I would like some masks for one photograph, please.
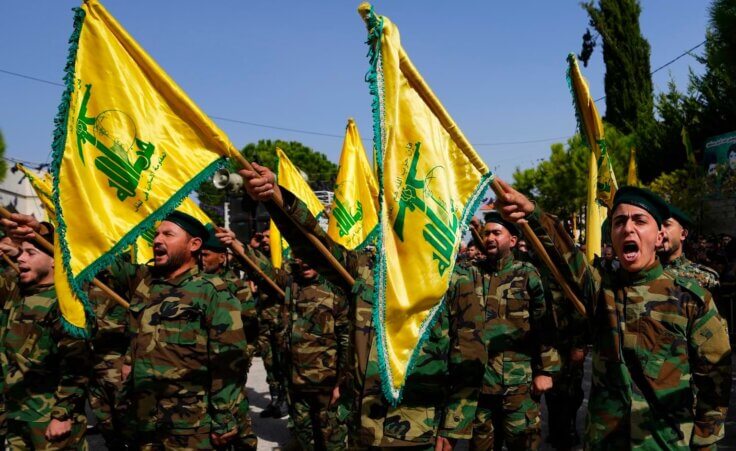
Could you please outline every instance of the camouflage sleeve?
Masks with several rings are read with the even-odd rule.
[[[351,347],[350,348],[351,327],[349,312],[349,304],[346,296],[339,288],[331,287],[336,296],[334,304],[333,313],[335,324],[335,334],[337,342],[338,351],[337,372],[337,382],[341,387],[345,387],[345,381],[351,371],[349,366]]]
[[[537,206],[534,211],[527,219],[530,226],[539,239],[555,265],[560,271],[573,290],[586,306],[588,317],[592,318],[596,305],[597,297],[600,287],[600,277],[598,272],[587,262],[584,254],[577,249],[572,238],[564,229],[559,221],[553,216],[546,214]]]
[[[0,299],[7,299],[17,293],[19,289],[18,284],[18,275],[13,271],[3,271],[0,275]]]
[[[444,437],[458,439],[469,439],[472,435],[472,426],[476,411],[484,369],[488,358],[488,352],[482,338],[485,321],[484,311],[482,305],[482,278],[475,267],[463,267],[456,265],[447,296],[447,305],[450,315],[449,393],[444,409],[439,434]]]
[[[694,282],[690,282],[689,288],[694,292],[702,291],[704,303],[698,310],[697,315],[691,320],[690,347],[689,353],[696,396],[694,430],[691,441],[691,447],[715,447],[715,443],[724,437],[724,425],[727,414],[731,385],[731,351],[726,323],[719,314],[710,293],[697,286]]]
[[[527,290],[529,294],[530,304],[530,324],[535,342],[539,345],[539,354],[533,355],[532,364],[532,369],[534,374],[544,373],[548,375],[551,375],[560,371],[560,357],[557,350],[552,344],[554,341],[549,312],[547,311],[545,295],[541,277],[535,268],[531,267],[527,279]]]
[[[213,424],[212,431],[220,435],[237,427],[236,418],[238,407],[238,397],[242,389],[240,385],[243,379],[243,373],[246,369],[246,343],[241,316],[241,307],[239,301],[232,295],[223,281],[217,277],[212,279],[216,289],[207,305],[208,346],[210,381],[210,407]]]
[[[309,211],[305,203],[300,200],[285,188],[280,187],[283,196],[285,212],[272,203],[265,204],[273,221],[277,225],[283,236],[291,245],[293,255],[305,261],[321,275],[338,286],[344,285],[344,280],[328,261],[323,257],[295,226],[294,222],[298,223],[305,229],[317,237],[341,264],[346,265],[346,260],[351,252],[333,241],[320,226],[318,221]]]
[[[254,349],[256,343],[258,338],[258,316],[256,308],[256,299],[254,294],[246,280],[238,279],[234,284],[236,298],[239,300],[241,307],[241,317],[249,350]]]
[[[83,412],[83,407],[86,397],[86,388],[88,384],[91,365],[90,357],[91,353],[88,341],[69,336],[61,328],[60,319],[56,319],[54,329],[54,333],[59,355],[59,363],[60,381],[54,395],[55,399],[55,404],[51,412],[51,418],[63,421],[71,418],[74,413]]]
[[[133,280],[137,275],[139,265],[133,264],[125,260],[122,256],[118,256],[108,268],[108,272],[109,276],[108,280],[112,282],[116,291],[124,291],[124,298],[131,295]]]

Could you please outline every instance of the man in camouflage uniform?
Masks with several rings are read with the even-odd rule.
[[[348,366],[350,333],[349,306],[341,289],[333,285],[302,261],[296,259],[295,268],[286,284],[286,294],[283,312],[285,325],[287,381],[290,414],[293,422],[293,430],[303,450],[344,450],[347,446],[346,406],[338,401],[341,397],[348,398],[346,380],[350,370]]]
[[[355,447],[413,447],[417,449],[433,449],[435,445],[449,447],[457,439],[469,439],[487,354],[481,338],[485,318],[481,303],[482,289],[480,274],[476,268],[455,265],[448,293],[426,339],[417,351],[414,369],[407,377],[401,402],[393,407],[383,395],[373,319],[375,251],[369,248],[359,252],[348,251],[331,240],[305,205],[286,190],[277,186],[272,171],[255,164],[256,171],[241,171],[249,195],[256,200],[269,201],[277,189],[283,197],[286,213],[267,202],[267,208],[286,239],[290,242],[294,255],[306,261],[322,276],[349,292],[350,315],[353,326],[351,361],[353,372],[348,382],[351,386],[355,432],[350,434]],[[296,221],[320,239],[355,279],[354,287],[345,287],[345,282],[331,266],[306,241],[295,228],[292,221]]]
[[[88,379],[90,350],[87,342],[69,335],[64,329],[53,282],[53,257],[42,251],[32,242],[23,240],[31,237],[31,229],[17,226],[25,220],[21,215],[14,215],[13,221],[3,219],[3,226],[11,229],[14,237],[22,242],[18,259],[19,275],[5,274],[0,280],[0,296],[3,300],[3,308],[0,317],[0,360],[2,364],[8,423],[7,443],[10,449],[35,449],[40,450],[87,449],[85,437],[87,423],[84,413],[85,389]],[[31,217],[27,217],[45,239],[53,241],[53,232],[50,224],[40,224]]]
[[[260,417],[271,417],[280,418],[286,414],[284,409],[285,391],[283,385],[285,377],[283,357],[281,353],[283,346],[283,325],[281,321],[280,312],[283,305],[283,299],[270,293],[266,290],[260,290],[257,299],[256,305],[258,314],[259,328],[258,348],[265,368],[271,401],[267,407],[260,413]],[[270,229],[256,233],[251,240],[250,247],[256,251],[249,255],[256,256],[259,266],[270,265]]]
[[[0,240],[0,253],[3,254],[12,261],[18,257],[21,251],[19,246],[13,242],[9,236],[5,235]],[[5,438],[7,433],[7,422],[5,406],[2,387],[2,379],[0,376],[0,450],[4,449]],[[18,277],[18,274],[8,262],[3,258],[0,262],[0,277],[5,278]]]
[[[504,442],[509,450],[538,449],[541,438],[541,423],[539,413],[539,397],[552,386],[552,377],[559,369],[559,356],[551,344],[551,322],[547,313],[543,286],[539,273],[530,263],[516,260],[512,252],[520,233],[514,224],[504,220],[496,211],[487,214],[482,236],[487,260],[479,265],[483,279],[483,292],[486,323],[483,332],[483,340],[487,347],[488,357],[470,445],[473,450],[502,449]]]
[[[674,277],[664,271],[655,253],[662,240],[661,223],[670,216],[668,207],[658,196],[644,189],[629,187],[620,188],[615,195],[611,217],[611,237],[615,252],[620,258],[621,268],[614,274],[602,275],[589,265],[567,234],[559,234],[552,218],[545,216],[536,205],[501,181],[505,193],[496,202],[509,221],[526,220],[541,240],[550,255],[585,303],[592,330],[593,354],[593,369],[585,447],[592,449],[687,449],[694,448],[713,449],[723,436],[731,382],[731,353],[725,323],[718,313],[710,293],[690,279]]]
[[[684,243],[692,226],[692,221],[685,213],[673,205],[669,205],[671,217],[665,220],[662,228],[664,235],[662,245],[658,253],[660,259],[665,270],[674,277],[681,277],[693,279],[701,286],[715,295],[719,287],[718,273],[706,266],[695,263],[686,258],[683,251]]]
[[[234,438],[230,445],[237,450],[257,450],[257,438],[252,427],[252,423],[249,413],[249,403],[246,387],[248,370],[250,367],[255,350],[255,345],[258,334],[258,325],[254,294],[248,282],[242,278],[230,267],[227,249],[217,236],[218,234],[231,234],[230,230],[224,229],[217,230],[209,223],[207,227],[209,236],[203,245],[201,256],[202,269],[205,273],[216,275],[226,282],[231,293],[240,301],[241,309],[241,317],[246,338],[246,354],[247,358],[239,397],[237,421],[238,425],[238,437]]]
[[[94,285],[90,284],[88,291],[88,296],[96,317],[96,322],[91,343],[92,351],[92,370],[89,388],[89,402],[97,422],[97,428],[105,441],[106,447],[110,450],[117,450],[126,448],[121,436],[124,427],[124,423],[118,403],[122,391],[125,356],[128,348],[129,340],[126,331],[126,323],[127,309],[122,306]],[[111,287],[108,273],[102,272],[96,277]]]

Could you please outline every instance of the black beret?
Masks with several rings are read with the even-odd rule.
[[[683,228],[689,229],[693,226],[693,222],[691,218],[684,212],[675,206],[669,203],[669,206],[671,217],[678,221]]]
[[[208,223],[205,226],[208,232],[208,238],[204,242],[202,247],[204,249],[219,253],[225,253],[227,250],[223,244],[215,235],[216,231],[213,225]]]
[[[614,198],[612,212],[621,204],[627,204],[636,206],[645,209],[655,220],[657,225],[661,227],[663,221],[671,217],[668,204],[658,195],[647,189],[631,186],[624,186],[616,191]]]
[[[495,223],[503,225],[510,233],[510,234],[518,237],[520,234],[517,226],[513,223],[504,219],[499,212],[494,210],[489,212],[485,214],[484,218],[486,223]]]
[[[179,226],[194,237],[198,237],[204,241],[209,237],[209,233],[203,224],[197,219],[190,215],[177,210],[175,210],[166,217],[165,221],[171,222]]]

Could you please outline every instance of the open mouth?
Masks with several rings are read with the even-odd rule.
[[[164,248],[158,247],[159,248],[154,248],[153,252],[155,257],[165,256],[167,252],[166,251]]]
[[[634,262],[637,258],[639,254],[639,247],[637,243],[629,241],[624,243],[622,251],[623,255],[622,256],[623,260],[627,262]]]

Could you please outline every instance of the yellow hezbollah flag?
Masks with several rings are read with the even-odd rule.
[[[96,0],[87,0],[76,12],[65,76],[66,87],[57,118],[53,149],[53,196],[59,223],[59,243],[61,251],[55,255],[57,276],[64,273],[84,304],[58,297],[65,326],[70,333],[84,335],[85,313],[93,315],[82,286],[131,244],[140,234],[169,213],[202,181],[209,177],[233,148],[228,139]]]
[[[157,221],[152,227],[141,234],[136,240],[134,248],[134,259],[137,264],[145,264],[153,259],[153,242],[158,224]],[[200,221],[203,225],[214,223],[206,213],[199,208],[199,207],[191,198],[187,197],[176,209],[177,210],[186,213]]]
[[[49,173],[41,174],[36,173],[28,168],[17,162],[16,168],[22,172],[28,179],[31,185],[43,206],[49,221],[56,224],[56,216],[52,196],[52,186],[53,182]]]
[[[307,205],[308,209],[315,217],[319,218],[324,213],[324,206],[319,200],[301,174],[299,170],[289,159],[283,150],[277,147],[276,150],[278,163],[277,168],[277,180],[278,184],[288,190]],[[280,269],[283,263],[284,256],[288,254],[289,245],[282,237],[278,228],[272,220],[270,226],[271,257],[273,266]]]
[[[591,150],[588,179],[588,198],[586,210],[586,256],[591,263],[595,255],[601,255],[601,227],[607,215],[607,211],[598,204],[611,208],[617,187],[615,176],[606,146],[603,124],[599,115],[594,101],[590,95],[588,85],[581,73],[574,54],[569,54],[568,59],[569,65],[567,75],[580,131]]]
[[[627,185],[634,186],[640,186],[640,183],[638,179],[637,163],[636,158],[636,151],[633,145],[630,149],[630,155],[627,176]]]
[[[358,9],[368,24],[371,68],[367,76],[373,98],[374,142],[378,172],[380,224],[377,236],[377,253],[374,319],[384,394],[395,405],[400,399],[407,375],[435,317],[441,310],[453,270],[461,237],[493,176],[475,152],[421,77],[402,48],[398,29],[387,17],[375,15],[370,5],[364,3]]]
[[[339,168],[334,190],[334,198],[329,217],[328,234],[334,241],[349,249],[359,248],[371,241],[378,222],[377,204],[378,194],[378,187],[369,163],[355,122],[350,118],[348,123],[339,164]]]

